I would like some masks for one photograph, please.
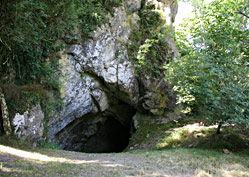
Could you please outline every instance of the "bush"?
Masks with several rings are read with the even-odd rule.
[[[173,56],[170,53],[168,49],[169,45],[166,41],[166,36],[167,32],[161,34],[161,30],[164,24],[164,20],[162,18],[162,14],[155,9],[155,5],[149,3],[145,5],[145,1],[142,1],[142,7],[139,11],[138,14],[140,18],[139,25],[139,29],[134,30],[133,34],[130,37],[130,42],[128,46],[129,57],[132,61],[137,70],[138,75],[144,76],[144,74],[149,75],[155,79],[162,78],[164,69],[162,66],[172,60]]]
[[[194,18],[190,19],[178,36],[176,37],[179,49],[182,55],[182,59],[176,62],[170,63],[167,68],[167,78],[174,87],[173,90],[178,93],[178,104],[182,103],[186,105],[185,112],[195,112],[206,116],[211,122],[220,124],[227,123],[234,123],[243,125],[249,128],[249,91],[248,87],[249,83],[249,69],[247,65],[249,53],[248,48],[248,39],[249,31],[247,27],[248,23],[248,19],[236,12],[241,8],[246,6],[246,2],[242,0],[234,2],[230,0],[224,1],[215,0],[207,4],[203,2],[199,4],[196,9]]]
[[[0,26],[1,29],[0,34],[0,71],[1,75],[6,75],[8,79],[8,83],[14,83],[20,85],[35,83],[39,83],[56,87],[58,84],[55,75],[58,66],[57,53],[66,47],[66,44],[71,44],[81,39],[85,40],[91,36],[91,31],[106,20],[105,15],[112,11],[113,6],[117,6],[120,5],[121,0],[103,0],[99,1],[95,0],[81,0],[63,1],[57,0],[53,1],[47,0],[43,1],[29,0],[15,0],[11,1],[5,0],[0,1],[0,19],[1,17]]]

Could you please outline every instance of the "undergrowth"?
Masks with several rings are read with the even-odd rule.
[[[24,140],[18,140],[15,136],[11,135],[3,135],[1,136],[0,137],[0,145],[3,145],[16,148],[29,150],[34,148],[32,144],[28,141],[27,140],[23,141]]]
[[[21,86],[13,84],[8,84],[10,85],[4,84],[6,85],[0,85],[0,86],[3,90],[5,97],[8,109],[10,121],[14,118],[14,116],[18,113],[22,115],[27,111],[38,104],[40,104],[42,110],[44,114],[44,119],[42,123],[44,124],[44,127],[47,127],[46,125],[49,120],[52,116],[54,111],[62,109],[64,105],[61,98],[59,94],[56,90],[44,88],[44,85],[35,84],[31,85],[25,85]],[[46,134],[46,128],[44,133]]]
[[[62,150],[62,148],[52,143],[48,142],[41,142],[43,143],[39,144],[39,148],[49,149]]]
[[[138,12],[138,16],[140,17],[139,24],[139,29],[133,29],[133,31],[129,38],[128,49],[128,53],[129,57],[133,63],[136,68],[137,74],[140,76],[145,75],[143,74],[150,75],[154,79],[159,78],[163,76],[164,70],[163,66],[173,59],[173,55],[169,51],[169,44],[166,42],[167,32],[162,33],[161,31],[165,22],[162,17],[162,14],[155,9],[155,5],[148,3],[146,5],[145,1],[142,1],[142,8]]]
[[[93,0],[53,1],[19,0],[10,1],[4,0],[0,4],[0,9],[2,13],[0,15],[1,19],[0,24],[1,31],[0,36],[0,75],[1,73],[0,81],[8,83],[14,83],[18,85],[35,84],[47,84],[55,87],[57,79],[54,78],[58,65],[58,52],[64,49],[69,45],[73,44],[81,40],[85,40],[91,37],[93,31],[100,25],[108,20],[106,17],[108,13],[114,14],[113,8],[121,5],[122,0]]]
[[[60,51],[66,49],[68,45],[74,44],[80,41],[84,41],[88,39],[92,36],[92,32],[99,26],[107,21],[107,14],[113,15],[115,7],[121,6],[122,0],[96,0],[50,1],[22,0],[15,0],[10,2],[6,0],[0,2],[1,17],[0,26],[1,30],[0,35],[0,87],[3,89],[6,100],[10,118],[11,120],[17,112],[22,114],[33,106],[39,103],[45,115],[45,119],[42,123],[46,124],[54,111],[61,109],[63,105],[59,91],[60,83],[58,77],[59,73],[58,69],[59,65],[58,61],[60,57]]]
[[[128,145],[127,150],[157,150],[167,149],[184,148],[190,148],[211,149],[219,151],[226,149],[232,152],[238,153],[243,152],[249,154],[249,138],[247,130],[242,131],[238,130],[235,126],[223,126],[221,135],[216,133],[217,129],[217,125],[209,125],[205,122],[200,121],[200,119],[192,118],[178,121],[172,121],[168,123],[164,124],[150,124],[146,123],[140,126],[132,137],[131,136],[129,147]]]

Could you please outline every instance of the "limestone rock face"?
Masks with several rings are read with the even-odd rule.
[[[92,111],[93,109],[92,99],[90,93],[90,89],[92,85],[90,78],[82,79],[80,73],[77,72],[75,68],[75,62],[70,55],[62,55],[60,61],[59,60],[61,74],[60,79],[61,83],[61,87],[60,92],[64,104],[63,109],[58,111],[54,112],[54,118],[49,121],[48,128],[48,136],[52,136],[61,130],[75,119],[80,117]]]
[[[169,112],[173,112],[176,107],[176,96],[170,94],[171,87],[163,78],[156,80],[149,79],[151,77],[147,76],[146,76],[148,79],[142,79],[141,82],[143,84],[144,90],[144,94],[140,99],[142,103],[142,105],[144,109],[149,111],[151,114],[156,115],[162,115],[166,117],[168,117],[165,115]]]
[[[177,49],[173,36],[174,32],[174,28],[173,24],[178,11],[178,7],[177,2],[176,0],[145,0],[146,4],[154,4],[156,8],[156,10],[162,14],[164,22],[164,27],[160,30],[163,32],[167,32],[169,37],[164,38],[169,45],[171,49],[170,49],[173,54],[174,58],[172,59],[175,61],[179,59],[179,57],[177,53]],[[171,35],[172,37],[170,37]]]
[[[107,88],[119,95],[124,102],[135,105],[138,101],[139,96],[137,79],[136,81],[134,68],[128,59],[127,49],[124,47],[127,41],[130,34],[130,27],[124,7],[114,8],[114,15],[109,17],[109,23],[103,25],[95,31],[93,37],[82,45],[74,45],[70,48],[70,52],[74,57],[76,61],[80,72],[88,73],[98,78],[103,81]]]
[[[42,122],[44,118],[44,113],[42,112],[40,104],[37,104],[30,109],[25,112],[22,115],[18,113],[15,115],[12,123],[14,128],[14,134],[20,139],[31,141],[35,142],[37,140],[43,136],[43,130],[44,128]]]
[[[66,54],[62,55],[62,58],[60,62],[61,78],[62,85],[61,92],[63,99],[64,106],[63,110],[58,111],[48,125],[50,139],[53,140],[57,137],[59,145],[65,149],[70,149],[80,151],[88,145],[88,140],[97,135],[100,128],[110,118],[119,122],[121,127],[130,129],[132,122],[132,118],[136,112],[145,112],[159,117],[164,121],[174,117],[175,101],[175,97],[169,95],[170,86],[165,82],[163,78],[154,79],[148,75],[138,78],[136,74],[135,68],[129,59],[127,45],[130,35],[135,31],[139,29],[139,17],[137,12],[141,7],[141,0],[125,0],[122,6],[115,8],[113,15],[107,15],[108,23],[103,24],[95,31],[90,39],[71,46]],[[157,9],[162,11],[165,15],[164,20],[167,25],[173,28],[172,24],[177,8],[172,0],[166,2],[152,1],[149,3],[156,3]],[[169,55],[175,56],[174,43],[173,39],[167,38],[166,40],[170,47]]]
[[[134,106],[137,104],[139,96],[138,85],[135,75],[134,69],[132,65],[128,60],[127,50],[124,46],[130,34],[130,28],[124,7],[122,5],[121,7],[115,8],[113,16],[109,15],[109,23],[104,24],[95,31],[92,38],[80,45],[72,45],[69,50],[68,54],[62,54],[60,61],[60,70],[61,74],[60,79],[62,84],[60,92],[63,99],[64,106],[62,110],[54,113],[54,117],[49,121],[48,128],[48,134],[51,139],[67,126],[82,117],[89,114],[94,114],[108,112],[104,114],[116,114],[116,109],[111,109],[110,104],[115,104],[120,101]]]
[[[169,92],[171,88],[165,80],[164,76],[153,79],[153,75],[144,75],[144,77],[139,79],[142,86],[143,86],[144,92],[140,97],[140,102],[142,103],[142,107],[149,112],[154,115],[163,116],[168,118],[168,112],[173,112],[176,107],[175,102],[175,95],[170,96]],[[175,0],[146,0],[145,3],[146,5],[153,4],[155,7],[157,12],[159,12],[163,18],[164,23],[160,31],[167,34],[164,40],[169,46],[167,53],[167,57],[171,58],[175,61],[178,60],[177,50],[175,42],[173,37],[174,35],[174,27],[173,25],[176,14],[177,14],[178,6]]]
[[[111,144],[118,139],[118,128],[127,132],[121,136],[128,137],[131,130],[132,122],[137,120],[145,114],[149,114],[148,119],[152,116],[157,116],[163,121],[175,116],[174,112],[175,108],[175,100],[174,96],[169,96],[170,86],[161,78],[153,79],[149,74],[138,78],[135,68],[129,58],[127,44],[132,33],[140,29],[138,11],[141,7],[141,0],[125,0],[122,6],[113,8],[115,13],[107,15],[108,22],[103,24],[96,29],[90,39],[83,41],[79,41],[61,53],[61,58],[59,62],[60,80],[61,84],[60,89],[60,93],[62,100],[62,106],[53,111],[53,116],[48,121],[46,134],[48,139],[65,149],[80,151],[91,151],[92,146],[98,142],[107,149],[102,149],[105,153],[109,147],[113,148]],[[18,137],[26,137],[35,136],[39,130],[33,128],[35,122],[37,127],[41,127],[40,121],[35,121],[37,116],[33,116],[36,111],[42,118],[38,106],[22,115],[16,115],[14,119],[15,132]],[[169,25],[172,25],[172,20],[175,15],[173,0],[172,1],[162,2],[156,1],[158,4],[158,8],[168,12],[168,16],[165,17],[165,23],[170,19]],[[174,42],[172,39],[165,39],[169,44],[169,53],[175,57]],[[117,134],[116,140],[107,138],[107,134]],[[29,125],[27,131],[22,127]],[[34,122],[27,122],[29,117]],[[102,148],[96,150],[93,152],[100,152]],[[101,139],[105,139],[109,144],[102,141]],[[137,115],[132,119],[135,114]]]

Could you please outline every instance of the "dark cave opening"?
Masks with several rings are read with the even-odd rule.
[[[58,144],[62,149],[72,151],[91,153],[115,153],[124,151],[127,146],[128,146],[130,138],[134,130],[132,121],[132,117],[135,115],[136,111],[133,107],[127,104],[119,102],[119,104],[113,106],[107,111],[95,114],[91,113],[77,119],[64,128],[64,129],[57,134]]]
[[[117,152],[121,152],[126,148],[129,143],[130,133],[130,129],[121,124],[119,121],[114,118],[110,116],[109,116],[104,123],[98,125],[98,129],[96,134],[90,137],[83,147],[82,152],[93,153],[106,153]]]

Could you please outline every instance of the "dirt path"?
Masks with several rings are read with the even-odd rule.
[[[89,154],[56,150],[40,149],[36,149],[35,152],[16,149],[0,145],[0,176],[80,176],[84,177],[123,176],[208,176],[249,176],[249,160],[243,157],[232,155],[227,155],[215,152],[211,152],[208,156],[205,155],[205,151],[184,149],[149,152],[119,153],[99,154]]]

